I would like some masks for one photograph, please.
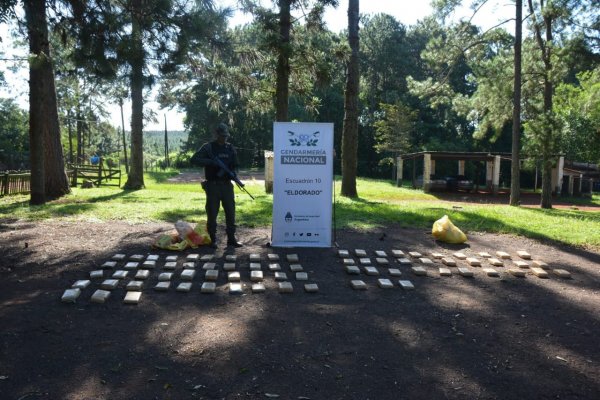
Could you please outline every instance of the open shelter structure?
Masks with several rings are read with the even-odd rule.
[[[594,190],[600,191],[600,167],[596,164],[566,161],[565,161],[563,170],[562,193],[566,193],[571,196],[578,195],[591,195]]]
[[[413,160],[412,177],[413,187],[417,186],[417,180],[416,171],[418,162],[422,162],[422,189],[426,192],[430,192],[432,187],[432,176],[436,174],[436,162],[443,160],[457,161],[456,175],[465,175],[465,161],[474,161],[485,162],[485,170],[486,174],[485,185],[488,191],[497,194],[500,188],[500,169],[501,161],[512,162],[511,153],[471,152],[427,151],[399,155],[396,160],[396,180],[397,186],[401,186],[405,161]],[[552,192],[559,196],[563,190],[564,184],[563,180],[566,174],[568,183],[565,189],[570,195],[582,193],[583,188],[592,192],[594,184],[594,176],[585,173],[572,167],[566,168],[564,156],[556,155],[556,166],[552,171]],[[587,180],[589,185],[581,185]],[[576,176],[578,180],[570,177]],[[573,189],[578,187],[578,192]],[[600,176],[595,179],[600,180]],[[522,160],[528,157],[523,157]]]

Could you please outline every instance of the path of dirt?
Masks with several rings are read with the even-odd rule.
[[[573,279],[516,278],[502,273],[501,278],[489,278],[477,267],[471,280],[456,275],[442,279],[432,267],[427,277],[414,277],[408,268],[394,264],[417,288],[413,291],[377,289],[375,276],[359,275],[370,287],[361,293],[348,287],[352,277],[345,274],[334,249],[274,249],[265,246],[269,239],[269,230],[240,228],[240,236],[248,245],[236,250],[220,248],[216,251],[217,263],[222,266],[224,252],[237,254],[245,295],[229,295],[222,269],[216,295],[200,294],[201,275],[199,270],[190,293],[152,291],[167,251],[152,251],[149,245],[156,236],[171,229],[170,224],[85,223],[0,221],[0,399],[11,399],[397,399],[600,399],[600,316],[600,254],[511,236],[471,233],[468,245],[452,246],[434,242],[426,231],[391,227],[377,232],[339,231],[337,241],[342,249],[364,248],[374,260],[374,250],[439,251],[450,254],[459,249],[471,256],[480,251],[506,250],[513,254],[520,248],[572,273]],[[90,303],[89,299],[99,282],[85,289],[77,304],[61,304],[60,296],[75,280],[82,279],[115,253],[145,254],[158,253],[161,261],[144,288],[140,305],[123,305],[124,282],[104,305]],[[304,293],[301,283],[292,279],[294,293],[279,294],[272,274],[263,260],[267,291],[260,295],[249,292],[249,253],[298,254],[310,281],[319,284],[319,294]],[[279,262],[292,278],[287,261]],[[379,268],[384,278],[389,278],[386,268]],[[186,251],[180,255],[178,274]],[[199,254],[210,253],[203,247]]]
[[[173,183],[200,183],[204,178],[203,173],[186,171],[187,172],[182,172],[177,175],[170,178],[166,181]],[[239,179],[243,181],[253,181],[258,182],[264,184],[264,172],[259,172],[247,170],[241,170],[238,174]]]

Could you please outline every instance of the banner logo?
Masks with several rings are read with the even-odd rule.
[[[311,134],[298,134],[289,130],[288,133],[290,136],[289,140],[291,146],[301,146],[303,145],[309,147],[313,147],[317,146],[319,140],[318,138],[320,133],[321,132],[317,131]]]

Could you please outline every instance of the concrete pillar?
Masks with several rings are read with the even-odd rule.
[[[566,177],[568,180],[568,190],[567,194],[570,196],[573,196],[574,186],[574,176],[572,175],[567,175]]]
[[[430,173],[433,174],[437,173],[436,172],[436,164],[435,160],[431,160],[431,169]]]
[[[498,194],[499,188],[500,166],[501,159],[499,155],[494,156],[493,170],[492,189],[493,194]]]
[[[424,154],[423,163],[423,189],[425,192],[429,192],[430,188],[431,163],[431,154]]]
[[[459,160],[458,163],[458,175],[464,175],[465,173],[465,160]]]
[[[274,151],[264,151],[265,163],[265,193],[273,193],[274,169]]]
[[[564,156],[560,156],[557,162],[557,167],[552,169],[552,191],[558,195],[561,195],[563,177],[564,175]]]
[[[396,160],[396,184],[397,188],[402,186],[403,174],[403,160],[401,156],[398,156]]]
[[[594,181],[591,177],[589,180],[589,197],[591,198],[593,195],[593,187]]]
[[[494,165],[493,161],[486,161],[486,186],[488,190],[492,190],[493,174],[493,169]]]
[[[415,157],[413,157],[412,162],[412,185],[413,189],[417,188],[416,185],[416,181],[417,177],[416,172],[416,162],[417,158]]]
[[[582,193],[583,195],[582,190],[583,178],[583,174],[580,174],[579,177],[578,193],[581,197]]]

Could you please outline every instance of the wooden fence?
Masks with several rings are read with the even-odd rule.
[[[103,168],[99,166],[75,165],[70,167],[67,172],[67,176],[72,185],[76,186],[79,180],[85,181],[88,180],[97,186],[103,185],[110,186],[120,186],[121,182],[121,173],[120,169]],[[19,194],[26,194],[30,193],[31,187],[31,173],[28,171],[21,171],[11,172],[7,171],[5,172],[0,172],[0,196]]]
[[[121,170],[118,168],[104,168],[101,164],[97,165],[82,164],[80,165],[69,165],[71,185],[76,187],[79,179],[83,182],[87,181],[91,181],[95,186],[99,186],[103,185],[108,186],[121,186]]]
[[[14,194],[25,194],[30,192],[30,188],[31,176],[30,172],[18,171],[20,172],[6,172],[0,173],[0,195],[4,196]]]

